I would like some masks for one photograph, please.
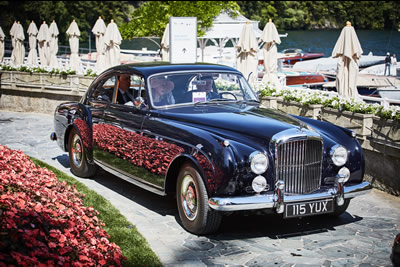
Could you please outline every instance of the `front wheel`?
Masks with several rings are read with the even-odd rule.
[[[336,217],[338,217],[346,211],[350,203],[350,199],[345,199],[345,201],[343,205],[342,206],[338,206],[335,201],[335,210],[331,215],[331,216]]]
[[[208,205],[208,194],[200,174],[191,164],[185,164],[181,169],[178,177],[176,190],[177,198],[177,204],[180,218],[185,228],[190,232],[199,235],[211,233],[218,230],[222,216],[217,212],[211,209]]]
[[[82,177],[91,177],[95,174],[97,169],[96,165],[88,163],[84,146],[81,138],[75,129],[72,129],[69,136],[68,148],[69,154],[69,160],[71,168],[71,172],[77,176]]]

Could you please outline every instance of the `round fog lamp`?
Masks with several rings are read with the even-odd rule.
[[[262,153],[258,151],[254,152],[250,155],[250,163],[251,171],[256,174],[261,174],[265,172],[267,170],[268,166],[268,160],[267,156]]]
[[[350,172],[348,168],[347,167],[343,167],[339,170],[338,174],[340,174],[344,176],[344,183],[345,183],[349,180],[350,176]]]
[[[336,166],[342,166],[346,163],[347,159],[347,151],[344,147],[339,145],[334,145],[336,146],[332,147],[330,154],[333,162]]]
[[[252,187],[255,192],[259,193],[263,191],[266,188],[267,184],[266,179],[262,176],[258,176],[254,178],[252,182]]]

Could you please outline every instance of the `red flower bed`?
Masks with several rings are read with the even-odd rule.
[[[23,152],[9,149],[5,146],[0,145],[0,266],[14,265],[23,266],[93,266],[114,265],[119,266],[124,258],[120,249],[116,244],[109,242],[107,232],[101,227],[105,226],[97,217],[98,212],[91,207],[84,207],[81,200],[84,196],[76,191],[75,187],[67,186],[66,182],[57,181],[55,174],[45,168],[38,168]]]

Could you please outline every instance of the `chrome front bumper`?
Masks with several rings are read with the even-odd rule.
[[[307,201],[336,198],[339,206],[343,204],[343,199],[349,199],[369,192],[373,188],[369,182],[364,182],[359,184],[350,186],[337,185],[334,187],[330,188],[325,191],[314,194],[302,195],[284,195],[284,191],[281,192],[278,188],[275,192],[264,194],[259,194],[251,196],[225,197],[214,197],[209,199],[209,206],[214,209],[220,211],[238,211],[245,210],[268,209],[276,208],[278,213],[283,213],[283,203],[289,203]]]

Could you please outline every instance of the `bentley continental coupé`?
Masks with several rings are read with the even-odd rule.
[[[54,118],[55,132],[50,135],[63,150],[69,153],[71,172],[80,177],[92,177],[100,167],[116,176],[160,195],[175,194],[180,218],[185,229],[196,234],[205,234],[217,231],[224,214],[239,211],[253,211],[277,214],[286,218],[295,218],[305,216],[337,216],[344,213],[353,197],[370,191],[370,183],[363,181],[365,166],[362,149],[353,132],[329,123],[298,116],[289,115],[276,110],[262,108],[258,97],[240,72],[231,67],[209,64],[171,64],[154,62],[122,65],[108,69],[96,78],[80,101],[60,104],[56,109]]]

